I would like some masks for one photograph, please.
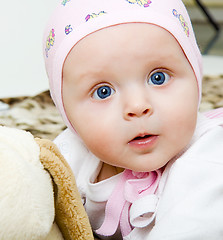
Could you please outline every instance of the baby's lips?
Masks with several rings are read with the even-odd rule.
[[[133,148],[137,149],[141,151],[141,150],[146,151],[144,150],[148,151],[152,148],[153,148],[154,145],[157,141],[159,136],[157,135],[145,134],[141,134],[137,136],[128,142],[129,145]]]
[[[129,143],[133,142],[138,141],[149,138],[154,135],[146,133],[145,133],[141,134],[139,134],[135,137],[129,141]]]

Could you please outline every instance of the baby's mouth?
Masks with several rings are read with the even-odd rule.
[[[138,141],[143,140],[150,138],[152,135],[147,134],[147,135],[142,136],[138,136],[131,140],[131,141],[135,141],[140,140]]]
[[[141,134],[137,136],[128,142],[131,146],[138,147],[151,147],[156,140],[157,140],[158,136],[159,135],[147,134]]]

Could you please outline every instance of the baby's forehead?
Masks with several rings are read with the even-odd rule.
[[[147,23],[125,23],[107,27],[94,32],[81,39],[79,42],[74,45],[68,56],[66,60],[70,62],[73,61],[78,60],[78,62],[85,61],[90,61],[95,60],[95,62],[100,60],[98,55],[110,58],[108,59],[114,58],[114,62],[117,55],[125,55],[127,61],[127,57],[135,57],[136,59],[144,55],[148,56],[152,54],[151,56],[155,61],[161,58],[164,60],[169,60],[169,58],[172,54],[172,49],[177,48],[183,53],[183,51],[180,45],[173,35],[165,29],[159,26],[153,24]],[[112,48],[113,51],[108,51]],[[176,55],[171,57],[177,57]]]

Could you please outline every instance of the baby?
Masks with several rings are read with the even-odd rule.
[[[223,128],[222,130],[223,118],[210,119],[198,113],[199,104],[201,97],[202,61],[187,11],[180,0],[67,0],[60,3],[48,24],[44,39],[44,53],[52,97],[68,128],[58,136],[55,142],[73,170],[79,190],[95,234],[101,239],[168,240],[181,239],[219,240],[223,235],[223,177],[221,177],[223,170]]]

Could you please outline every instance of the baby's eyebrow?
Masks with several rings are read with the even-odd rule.
[[[84,72],[80,74],[80,77],[84,79],[85,78],[90,78],[88,77],[92,78],[97,77],[97,76],[102,74],[102,71],[98,70],[93,70],[91,71],[84,71]]]
[[[80,71],[81,76],[83,77],[87,76],[87,77],[91,76],[89,77],[97,77],[101,75],[105,75],[107,74],[109,69],[111,65],[109,62],[109,64],[107,63],[99,63],[101,64],[97,63],[99,64],[94,64],[93,67],[90,68],[88,67],[87,66],[83,72]]]
[[[84,81],[88,81],[99,80],[97,79],[103,80],[104,78],[104,76],[106,72],[102,70],[91,70],[93,71],[89,70],[91,71],[86,71],[80,72],[76,74],[75,74],[74,78],[79,79],[77,80],[84,82]]]

